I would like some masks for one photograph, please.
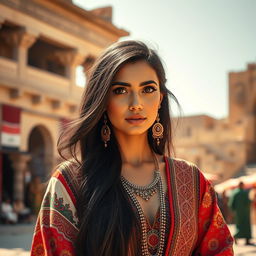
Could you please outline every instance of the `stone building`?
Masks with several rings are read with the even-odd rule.
[[[109,7],[91,11],[87,11],[78,7],[67,0],[0,0],[0,7],[0,200],[4,192],[12,199],[18,198],[24,200],[24,187],[30,176],[38,176],[42,179],[46,178],[58,160],[58,155],[56,147],[57,141],[62,124],[77,115],[78,106],[83,89],[76,84],[76,70],[78,66],[84,67],[85,73],[92,64],[97,55],[106,47],[116,41],[121,37],[129,35],[127,31],[118,28],[111,23],[112,9]]]
[[[204,171],[217,177],[219,182],[231,177],[236,176],[250,170],[255,170],[256,162],[256,63],[248,64],[246,71],[234,72],[229,73],[229,113],[227,117],[219,120],[206,115],[188,116],[180,118],[177,128],[174,132],[176,133],[175,142],[177,156],[188,160],[195,163]]]

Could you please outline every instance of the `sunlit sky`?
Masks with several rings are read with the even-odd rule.
[[[130,36],[124,39],[138,39],[145,42],[158,51],[165,64],[168,82],[168,87],[178,99],[185,115],[206,114],[218,118],[222,118],[228,116],[228,72],[245,70],[248,63],[256,62],[256,0],[158,0],[125,0],[73,0],[74,3],[88,10],[109,5],[113,6],[113,22],[117,27],[122,28],[130,32]]]

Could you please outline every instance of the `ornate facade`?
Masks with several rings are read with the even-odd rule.
[[[87,11],[72,4],[72,1],[64,0],[0,0],[0,7],[0,135],[0,200],[4,192],[12,199],[24,199],[24,188],[28,175],[37,176],[44,180],[58,161],[58,154],[56,148],[57,140],[62,125],[66,120],[74,118],[77,114],[78,106],[83,88],[76,86],[76,70],[77,66],[83,66],[85,73],[92,64],[97,55],[106,47],[116,41],[123,36],[127,36],[128,32],[118,28],[111,23],[112,8],[101,9],[97,11]]]

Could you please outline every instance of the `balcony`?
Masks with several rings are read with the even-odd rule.
[[[2,57],[0,57],[0,85],[15,88],[34,93],[42,94],[48,96],[59,98],[64,98],[77,103],[80,99],[84,88],[79,87],[72,83],[70,79],[35,67],[29,66],[25,66],[20,74],[19,70],[19,66],[17,61]]]

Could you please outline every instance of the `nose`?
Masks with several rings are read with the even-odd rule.
[[[131,101],[131,103],[129,107],[130,112],[131,111],[142,110],[143,107],[141,103],[140,104],[139,96],[135,94],[133,94]]]

